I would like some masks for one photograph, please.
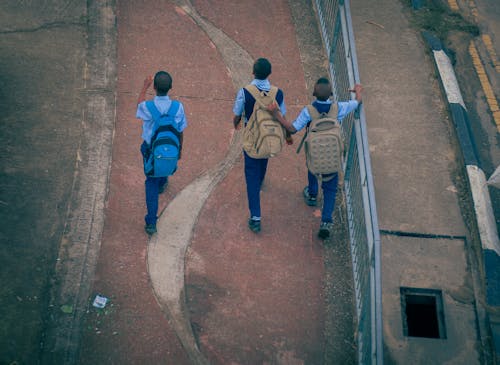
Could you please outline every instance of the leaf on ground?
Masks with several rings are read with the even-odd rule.
[[[63,313],[70,314],[73,312],[73,306],[71,305],[62,305],[60,308]]]

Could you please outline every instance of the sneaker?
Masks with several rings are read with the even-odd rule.
[[[146,233],[151,236],[157,232],[156,224],[146,224],[144,228]]]
[[[322,239],[326,239],[330,237],[332,233],[333,229],[333,223],[329,222],[321,222],[320,227],[318,234],[318,237]]]
[[[255,233],[257,233],[261,231],[261,224],[260,220],[249,219],[248,224],[249,229]]]
[[[308,206],[316,206],[317,204],[317,200],[316,196],[311,196],[309,193],[308,187],[306,186],[303,191],[303,195],[305,202]]]

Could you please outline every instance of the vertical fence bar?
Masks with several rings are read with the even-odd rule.
[[[356,303],[358,358],[359,364],[383,364],[382,304],[380,256],[380,239],[366,128],[366,121],[364,111],[361,107],[355,117],[348,117],[343,122],[343,133],[346,143],[346,155],[345,172],[347,217],[351,250]],[[350,98],[349,88],[360,82],[350,10],[350,0],[314,0],[319,19],[326,52],[329,57],[329,69],[334,88],[334,97],[338,100],[346,100]]]

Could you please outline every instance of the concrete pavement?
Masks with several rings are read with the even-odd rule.
[[[54,101],[36,87],[38,97],[22,115],[33,113],[45,121],[27,116],[29,135],[52,136],[51,129],[60,130],[55,141],[49,138],[33,144],[38,156],[25,179],[23,162],[2,160],[2,178],[9,190],[1,198],[4,237],[11,243],[1,258],[6,269],[1,281],[16,284],[6,294],[0,362],[52,362],[51,354],[40,355],[38,344],[44,342],[41,352],[59,350],[65,363],[282,364],[355,363],[354,316],[350,255],[341,208],[335,210],[336,232],[333,240],[323,245],[316,237],[319,210],[304,206],[300,192],[306,182],[304,162],[291,147],[271,162],[262,195],[264,217],[262,234],[256,236],[246,228],[247,212],[242,160],[238,153],[238,138],[230,124],[235,90],[251,79],[250,60],[264,55],[274,64],[271,81],[284,89],[290,119],[311,99],[311,84],[326,73],[327,64],[310,1],[234,2],[200,0],[171,2],[149,0],[130,2],[87,2],[87,8],[62,4],[57,12],[45,7],[35,15],[45,21],[32,29],[21,25],[27,13],[14,6],[6,14],[15,21],[0,32],[1,49],[21,51],[2,53],[5,104],[7,127],[17,121],[20,85],[30,86],[23,69],[35,61],[41,72],[40,84],[57,91]],[[475,243],[468,219],[467,185],[459,161],[459,151],[431,61],[418,34],[411,27],[398,0],[358,1],[351,4],[362,84],[366,87],[365,103],[382,240],[385,360],[391,363],[421,363],[482,363],[485,359],[485,321],[472,248]],[[171,72],[175,81],[171,95],[185,104],[190,124],[186,132],[186,148],[179,170],[161,199],[160,233],[150,241],[143,231],[144,195],[140,154],[140,122],[134,118],[136,98],[144,77],[162,68]],[[404,336],[400,287],[442,291],[446,338],[433,339]],[[115,13],[118,28],[116,110],[109,192],[103,184],[108,164],[112,122]],[[53,281],[51,317],[44,312],[48,304],[47,279],[60,258],[57,278],[69,281]],[[104,310],[96,310],[90,303],[97,292],[111,299]],[[43,268],[28,247],[38,248],[36,242],[43,242]],[[19,294],[34,277],[44,279],[26,295]],[[5,148],[18,145],[5,126]],[[87,50],[83,20],[94,32]],[[17,212],[31,212],[24,221],[34,229],[25,231]],[[103,210],[106,218],[102,235],[99,229]],[[30,205],[18,197],[28,192]],[[55,173],[62,160],[64,174]],[[55,109],[62,117],[51,120]],[[61,298],[60,286],[69,290]],[[74,63],[61,61],[71,55]],[[66,130],[68,124],[81,127]],[[49,197],[40,197],[40,189]]]
[[[306,1],[292,13],[286,2],[251,4],[218,2],[168,3],[150,2],[118,3],[118,64],[117,119],[107,219],[94,289],[112,299],[107,312],[91,309],[85,326],[81,363],[92,363],[104,359],[111,362],[224,363],[317,363],[333,357],[349,363],[354,360],[351,273],[347,241],[341,240],[326,248],[315,236],[319,225],[318,211],[305,206],[300,195],[306,180],[303,160],[290,148],[271,162],[262,195],[263,213],[263,232],[256,236],[245,227],[248,217],[239,140],[231,125],[233,100],[237,88],[250,81],[253,58],[267,56],[274,66],[271,81],[284,89],[289,113],[293,116],[310,100],[312,79],[304,80],[305,71],[315,78],[326,74],[325,66],[310,57],[321,53],[321,43],[317,28],[309,29],[308,47],[317,49],[309,54],[300,53],[293,22],[297,18],[315,26],[311,5]],[[162,213],[158,226],[160,232],[148,243],[142,224],[144,210],[141,162],[138,153],[141,123],[134,118],[136,98],[144,76],[163,68],[172,73],[174,81],[171,95],[184,103],[190,124],[185,135],[185,147],[180,167],[160,201]],[[336,286],[325,281],[335,275]],[[328,313],[336,313],[334,322],[328,319]]]
[[[361,78],[367,90],[365,104],[382,244],[382,279],[385,358],[388,363],[445,363],[476,364],[491,361],[491,351],[481,288],[482,282],[477,280],[478,268],[475,255],[481,245],[474,230],[474,209],[469,199],[467,179],[453,125],[446,109],[447,104],[435,75],[433,61],[425,51],[425,45],[419,33],[410,26],[408,19],[410,8],[397,1],[385,0],[378,2],[376,8],[371,7],[368,1],[353,1],[352,10]],[[405,298],[402,289],[410,288],[415,296],[431,289],[442,299],[444,315],[438,339],[410,337],[404,333],[411,322],[404,309]]]

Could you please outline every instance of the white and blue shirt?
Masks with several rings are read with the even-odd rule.
[[[340,123],[344,118],[350,113],[354,111],[359,106],[359,102],[356,100],[351,100],[346,102],[338,102],[338,113],[337,118]],[[299,131],[305,127],[312,119],[309,112],[307,107],[304,107],[296,119],[292,124],[295,129]],[[324,105],[326,112],[327,112],[332,103],[332,100],[321,101],[319,100],[315,100],[312,105],[316,104],[320,108]]]
[[[136,118],[143,120],[143,127],[142,139],[148,144],[150,144],[153,133],[154,123],[152,116],[147,107],[145,100],[138,105],[136,114]],[[187,126],[187,120],[185,116],[183,105],[179,101],[179,108],[174,118],[176,124],[173,126],[181,133]],[[164,96],[155,96],[153,100],[156,107],[161,114],[166,114],[172,102],[168,95]]]
[[[241,88],[237,93],[233,107],[233,111],[234,115],[241,116],[244,111],[246,122],[252,113],[255,101],[253,97],[245,88]],[[270,91],[271,85],[268,79],[262,80],[258,79],[254,79],[251,84],[256,86],[259,90]],[[276,100],[280,108],[282,114],[285,115],[286,113],[286,104],[285,106],[283,91],[279,88],[276,96]]]

